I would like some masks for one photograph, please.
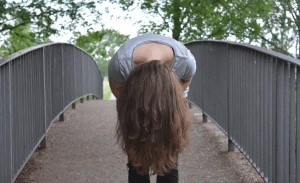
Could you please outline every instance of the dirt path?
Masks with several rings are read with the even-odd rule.
[[[20,183],[22,182],[55,183],[127,183],[127,178],[126,157],[116,143],[114,136],[114,132],[116,121],[116,102],[112,101],[91,100],[82,104],[77,104],[75,109],[68,109],[65,113],[65,122],[56,121],[48,132],[47,141],[47,148],[35,152],[15,182]],[[179,163],[179,177],[181,183],[229,183],[252,182],[263,182],[261,178],[238,150],[231,152],[227,152],[227,138],[212,122],[204,123],[200,122],[202,118],[198,109],[194,107],[191,111],[194,113],[193,124],[191,130],[191,146],[180,156]],[[155,176],[151,176],[151,182],[155,183]]]

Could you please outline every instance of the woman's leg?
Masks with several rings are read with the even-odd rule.
[[[163,176],[157,176],[157,183],[178,183],[178,169],[172,169],[171,172]]]
[[[149,174],[143,175],[144,176],[137,174],[137,173],[135,169],[131,164],[130,162],[127,163],[128,171],[128,182],[131,183],[150,183],[150,179]]]

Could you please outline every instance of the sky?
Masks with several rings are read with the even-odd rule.
[[[133,37],[137,36],[137,33],[139,29],[139,25],[135,24],[137,21],[145,19],[147,20],[149,17],[139,9],[135,9],[132,13],[131,11],[128,16],[125,16],[128,18],[119,18],[117,17],[127,14],[120,8],[119,8],[117,4],[112,4],[108,2],[104,2],[100,8],[103,13],[102,21],[104,25],[104,28],[117,30],[118,31],[123,34],[130,35],[128,36]],[[105,12],[105,8],[108,8],[110,12],[108,13]]]
[[[109,2],[104,2],[97,7],[99,11],[103,14],[101,22],[102,22],[105,29],[112,29],[116,30],[122,34],[129,35],[130,38],[136,37],[140,26],[134,23],[140,20],[147,20],[149,17],[139,9],[135,9],[134,11],[128,13],[127,17],[125,12],[116,4],[113,4]],[[64,32],[62,35],[58,36],[53,36],[50,38],[54,41],[63,42],[68,42],[73,35],[72,33],[68,32]],[[85,34],[87,30],[82,27],[79,27],[77,31],[79,31],[83,34]],[[102,29],[101,25],[95,25],[94,29],[95,31],[100,30]],[[109,12],[107,13],[106,9],[109,9]],[[123,18],[121,17],[124,16]]]
[[[101,21],[105,29],[112,29],[116,30],[122,34],[129,35],[130,39],[138,35],[137,33],[139,29],[139,25],[135,24],[136,22],[140,20],[147,21],[147,20],[155,18],[156,17],[150,17],[139,9],[138,8],[133,11],[128,13],[123,11],[117,4],[113,4],[109,2],[105,1],[97,6],[98,10],[103,14],[102,17]],[[52,36],[50,37],[52,41],[57,42],[70,42],[69,40],[73,37],[73,33],[66,31],[60,35]],[[81,27],[76,30],[81,32],[81,34],[85,34],[86,33],[86,29],[82,27]],[[95,25],[94,29],[95,31],[100,30],[102,29],[102,25]],[[289,51],[293,53],[294,55],[295,51],[295,46],[293,46]],[[109,12],[107,13],[106,9],[109,9]],[[167,32],[166,35],[171,37]],[[161,20],[157,20],[158,23]],[[12,0],[7,0],[10,1],[14,1]],[[17,0],[15,1],[19,1],[21,0]]]
[[[101,21],[105,29],[113,29],[117,31],[122,34],[129,35],[129,39],[137,36],[138,34],[139,26],[140,25],[134,24],[140,20],[145,21],[155,18],[156,17],[150,17],[146,14],[142,12],[139,8],[137,8],[131,12],[125,12],[120,8],[118,4],[113,4],[109,2],[105,1],[103,3],[99,4],[97,8],[102,14],[102,19]],[[72,38],[73,34],[74,33],[69,32],[65,32],[64,34],[57,36],[52,36],[51,39],[55,42],[69,42],[70,38]],[[76,30],[81,32],[81,34],[85,34],[87,30],[81,27]],[[102,25],[95,25],[94,29],[95,31],[100,30],[102,29]],[[295,54],[295,46],[292,46],[289,50],[294,56]],[[166,35],[171,37],[167,32]],[[105,11],[109,8],[109,12]],[[158,18],[157,22],[161,21]],[[235,40],[230,40],[233,41]]]

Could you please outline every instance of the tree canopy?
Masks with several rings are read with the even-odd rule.
[[[97,64],[98,65],[103,77],[107,76],[108,64],[111,58],[120,46],[123,43],[128,40],[129,36],[120,34],[120,33],[114,30],[103,30],[99,31],[89,32],[85,35],[81,35],[79,32],[75,33],[76,37],[74,41],[75,44],[89,53],[95,60]]]
[[[246,41],[250,42],[256,39],[258,34],[260,31],[260,25],[258,19],[266,16],[270,10],[271,4],[269,1],[255,0],[233,0],[229,2],[228,0],[204,0],[200,1],[196,0],[140,0],[136,1],[132,0],[112,0],[112,2],[119,3],[122,8],[129,11],[133,8],[139,8],[147,13],[160,19],[162,21],[158,22],[155,20],[151,20],[142,26],[141,32],[153,32],[160,33],[165,30],[172,33],[173,38],[185,41],[199,39],[224,39],[233,36],[237,37],[240,41]]]
[[[87,27],[91,26],[91,24],[99,21],[101,16],[100,12],[96,8],[97,1],[93,0],[69,0],[65,1],[63,0],[22,0],[14,1],[0,0],[0,31],[1,41],[6,36],[10,34],[10,32],[20,27],[29,26],[33,29],[30,30],[38,37],[44,39],[49,37],[50,35],[59,33],[60,30],[74,30],[78,25]],[[54,25],[60,22],[58,26]],[[99,3],[102,0],[98,0]]]
[[[111,2],[120,4],[123,10],[129,11],[138,8],[157,19],[151,19],[147,22],[141,25],[140,33],[150,32],[157,33],[167,32],[172,33],[172,37],[184,42],[193,40],[208,39],[231,40],[243,43],[254,44],[287,54],[291,55],[288,49],[295,45],[296,36],[299,39],[300,18],[299,17],[300,4],[299,0],[230,0],[175,0],[110,0]],[[299,55],[299,50],[296,51]]]
[[[151,32],[161,34],[167,32],[172,34],[172,37],[183,42],[194,40],[208,39],[229,40],[244,43],[254,44],[283,53],[288,55],[292,55],[291,50],[298,55],[300,48],[299,44],[300,30],[300,0],[294,0],[200,0],[108,0],[111,2],[116,3],[126,11],[130,11],[136,8],[140,9],[153,18],[136,22],[141,25],[140,33]],[[0,55],[10,54],[26,46],[31,46],[50,41],[49,37],[62,31],[67,30],[72,33],[80,26],[85,28],[88,32],[92,32],[95,24],[101,23],[101,14],[96,7],[105,0],[102,0],[34,0],[0,0],[0,43],[4,43],[0,48]],[[21,41],[23,46],[14,44]]]
[[[268,16],[264,21],[264,33],[262,37],[261,36],[262,42],[262,46],[263,46],[288,55],[292,55],[288,50],[292,48],[299,58],[299,49],[300,27],[300,0],[288,0],[290,1],[282,0],[273,0],[272,10]]]
[[[31,29],[29,25],[25,25],[23,26],[17,27],[9,31],[8,38],[4,40],[3,41],[2,39],[3,43],[0,47],[0,58],[3,57],[7,56],[20,50],[30,47],[38,45],[43,43],[50,42],[50,39],[47,37],[41,37],[43,38],[38,37],[35,33],[30,30]]]

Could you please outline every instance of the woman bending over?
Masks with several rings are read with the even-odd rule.
[[[145,183],[150,182],[148,173],[157,174],[157,182],[171,183],[178,182],[178,173],[177,166],[178,156],[189,143],[189,138],[188,129],[190,125],[190,115],[186,99],[189,84],[196,70],[196,66],[194,58],[184,45],[173,39],[159,35],[147,34],[127,41],[117,52],[112,59],[109,65],[109,75],[110,85],[113,93],[117,99],[117,104],[118,120],[116,129],[118,141],[124,151],[128,156],[128,167],[129,175],[128,179],[130,183],[137,182]]]

